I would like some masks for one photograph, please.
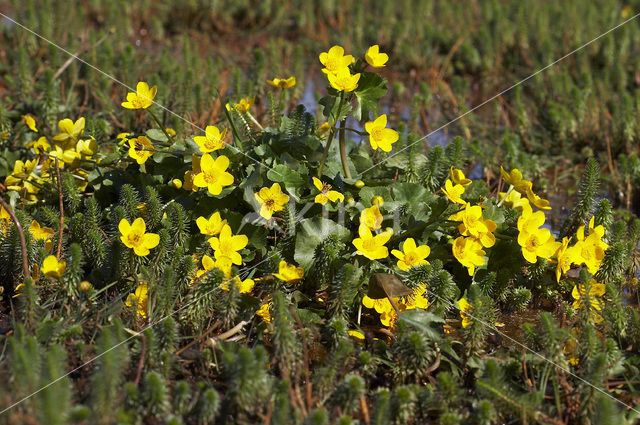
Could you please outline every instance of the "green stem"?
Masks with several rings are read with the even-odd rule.
[[[321,177],[322,173],[328,154],[330,147],[336,132],[335,125],[336,127],[338,115],[334,121],[331,132],[328,138],[323,154],[320,165],[318,169],[318,177]],[[340,92],[340,97],[338,109],[338,113],[339,115],[343,104],[344,98],[344,92]]]
[[[246,113],[251,120],[256,124],[261,131],[265,130],[264,129],[263,127],[249,111],[246,112]]]
[[[345,133],[346,119],[343,119],[341,122],[339,140],[340,154],[341,158],[341,162],[343,167],[345,178],[350,179],[352,178],[350,172],[348,164],[348,159],[346,150],[345,137]]]
[[[173,139],[166,131],[164,127],[156,116],[151,110],[152,109],[147,109],[148,112],[153,119],[161,130],[165,135],[166,136],[168,141],[173,141]]]

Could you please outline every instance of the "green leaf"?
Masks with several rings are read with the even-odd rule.
[[[145,133],[148,138],[154,140],[162,142],[167,142],[169,141],[163,131],[162,131],[158,129],[150,129],[145,132]]]
[[[323,114],[327,119],[330,124],[336,123],[340,121],[348,116],[352,109],[351,105],[345,101],[342,102],[342,106],[339,111],[338,108],[340,105],[339,96],[335,90],[331,89],[330,94],[320,99],[319,104],[323,106]],[[337,94],[331,94],[331,92],[335,93]]]
[[[296,236],[296,242],[294,258],[299,265],[308,271],[314,260],[314,253],[317,246],[330,236],[335,236],[340,240],[345,242],[350,239],[351,235],[348,229],[342,226],[337,224],[333,221],[322,217],[315,217],[311,219],[302,221],[300,230]]]
[[[280,164],[275,166],[267,172],[267,178],[274,182],[283,183],[287,187],[294,187],[292,188],[302,187],[306,182],[302,175],[288,166],[283,164]]]
[[[354,115],[357,120],[369,120],[370,112],[375,112],[377,109],[379,100],[387,93],[386,81],[376,73],[363,72],[358,83],[358,87],[354,92],[357,99],[357,104]]]
[[[436,341],[441,340],[441,332],[437,329],[442,329],[442,325],[446,322],[443,318],[435,315],[432,313],[419,309],[414,309],[401,312],[399,316],[399,320],[411,326],[425,334],[429,338]]]

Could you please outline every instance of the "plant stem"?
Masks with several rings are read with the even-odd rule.
[[[327,143],[324,150],[320,165],[318,169],[318,177],[322,176],[322,171],[324,167],[328,154],[332,141],[335,136],[336,131],[335,126],[337,122],[338,115],[334,121],[331,132],[327,140]],[[337,113],[339,114],[343,104],[344,98],[344,92],[341,91],[339,104]]]
[[[351,179],[351,176],[349,168],[345,142],[345,133],[346,119],[343,119],[341,122],[339,140],[340,154],[341,158],[341,162],[343,167],[345,178]]]
[[[151,110],[152,109],[147,109],[147,110],[149,114],[153,119],[161,130],[165,135],[166,136],[168,141],[173,141],[173,139],[166,131],[164,127],[156,116]]]

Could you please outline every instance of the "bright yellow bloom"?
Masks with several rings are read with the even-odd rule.
[[[343,47],[337,45],[331,47],[328,52],[323,52],[319,54],[319,61],[326,67],[321,71],[326,74],[335,73],[342,69],[348,67],[352,63],[354,59],[352,55],[344,55],[344,51]]]
[[[2,206],[0,206],[0,234],[4,234],[7,230],[11,221],[11,217],[7,210]]]
[[[361,74],[359,73],[352,75],[349,70],[350,69],[346,67],[340,69],[335,73],[331,73],[327,74],[328,79],[330,84],[334,89],[339,91],[350,92],[354,90],[358,87],[358,82],[360,78]]]
[[[349,330],[348,333],[348,335],[352,336],[357,339],[362,340],[366,339],[365,338],[364,334],[361,332],[357,330]]]
[[[399,133],[392,129],[386,128],[387,122],[387,117],[385,113],[373,121],[365,123],[365,129],[368,134],[369,132],[369,139],[371,146],[374,150],[379,148],[385,152],[390,152],[392,148],[392,144],[396,142],[399,138]]]
[[[324,123],[318,127],[317,132],[319,135],[323,135],[331,130],[331,125],[327,122]]]
[[[384,200],[381,196],[377,195],[371,199],[371,204],[376,206],[378,207],[382,207],[384,204]]]
[[[457,169],[452,166],[450,169],[450,179],[456,184],[462,185],[463,186],[467,186],[471,184],[472,182],[473,181],[465,177],[463,170]]]
[[[175,136],[177,134],[175,130],[172,128],[167,127],[166,129],[165,127],[165,132],[171,136]]]
[[[313,176],[313,184],[321,193],[315,196],[315,203],[320,203],[318,204],[325,205],[328,201],[335,202],[340,201],[340,202],[344,201],[344,195],[339,192],[332,190],[332,186],[324,183],[317,178]]]
[[[460,310],[460,315],[462,319],[462,324],[463,328],[464,328],[468,327],[471,323],[471,317],[467,314],[469,313],[473,310],[473,306],[464,298],[461,298],[458,302],[458,306]]]
[[[580,226],[576,232],[577,241],[574,247],[577,251],[575,263],[583,263],[587,266],[588,270],[591,274],[595,274],[599,268],[604,258],[605,252],[609,246],[602,239],[605,231],[603,225],[595,226],[594,221],[594,217],[592,217],[589,223],[589,234],[585,238],[585,226]]]
[[[285,205],[290,199],[288,195],[282,193],[280,185],[278,183],[274,183],[271,188],[263,187],[256,193],[254,195],[256,199],[261,205],[260,215],[267,220],[271,219],[273,213],[283,210]]]
[[[482,245],[479,241],[472,237],[466,237],[460,236],[453,243],[452,251],[455,258],[465,267],[467,267],[469,276],[473,276],[476,266],[482,266],[485,262],[484,256],[486,253],[482,249]]]
[[[383,217],[379,209],[378,205],[375,204],[371,207],[367,208],[362,211],[359,219],[360,225],[365,225],[368,229],[373,230],[371,231],[380,229],[383,221]]]
[[[128,139],[128,143],[130,147],[128,152],[130,157],[135,160],[139,164],[145,163],[147,159],[153,155],[153,151],[154,147],[149,139],[145,136],[141,136],[132,139]]]
[[[255,282],[251,279],[245,279],[243,282],[239,277],[235,276],[231,281],[238,289],[239,293],[243,294],[244,293],[250,293],[255,285]],[[220,288],[225,291],[229,291],[229,280],[226,280],[220,284]]]
[[[385,326],[393,326],[398,317],[397,313],[391,304],[388,298],[375,299],[365,296],[362,301],[362,303],[365,307],[375,309],[376,312],[380,314],[380,321]],[[418,308],[423,309],[427,309],[429,304],[427,299],[424,295],[426,291],[426,284],[420,284],[411,295],[403,298],[399,297],[393,297],[394,302],[400,311],[410,310]]]
[[[365,55],[365,59],[368,64],[375,68],[384,67],[390,57],[387,54],[379,52],[379,45],[372,45],[367,51]]]
[[[526,195],[531,204],[535,206],[540,209],[549,210],[552,208],[549,205],[549,201],[544,199],[543,199],[536,194],[532,191],[531,187],[526,188]]]
[[[197,217],[196,223],[199,229],[201,234],[210,236],[214,236],[218,235],[226,224],[227,220],[222,220],[219,212],[215,212],[207,219],[204,217]]]
[[[70,119],[67,118],[59,121],[58,125],[61,132],[57,135],[53,137],[53,141],[64,142],[71,141],[76,142],[83,133],[85,125],[85,117],[81,117],[74,122]]]
[[[58,261],[54,255],[50,255],[45,258],[41,271],[45,276],[55,278],[61,278],[65,271],[66,267],[66,263],[63,259]]]
[[[30,115],[21,115],[21,117],[24,121],[28,128],[37,133],[38,131],[34,117]]]
[[[155,98],[157,90],[157,86],[153,86],[151,90],[146,82],[141,81],[137,83],[136,92],[129,92],[126,97],[126,101],[121,104],[124,108],[131,109],[145,109],[149,107],[154,103],[153,100]]]
[[[466,204],[465,208],[457,213],[450,216],[449,219],[462,222],[458,227],[460,234],[464,236],[471,236],[478,240],[482,245],[482,246],[487,248],[492,247],[495,243],[495,237],[492,232],[498,227],[495,222],[491,220],[483,220],[482,213],[482,209],[479,205],[473,206]]]
[[[226,146],[224,139],[226,136],[227,131],[225,128],[222,132],[215,126],[206,126],[205,136],[196,136],[193,138],[195,143],[199,146],[199,150],[204,153],[209,153],[217,150],[222,149]]]
[[[148,314],[147,310],[148,300],[148,285],[145,283],[141,283],[143,284],[138,285],[134,293],[130,293],[125,302],[126,307],[136,307],[136,313],[139,317],[146,318]]]
[[[509,192],[499,192],[499,198],[504,205],[510,208],[513,208],[521,212],[525,205],[529,207],[529,200],[526,198],[522,198],[522,195],[518,191],[512,190]]]
[[[250,98],[248,97],[242,98],[238,103],[234,103],[233,106],[237,111],[241,113],[245,113],[249,111],[254,104],[255,100],[255,96]],[[231,111],[232,109],[228,103],[226,106],[227,110]]]
[[[375,260],[385,258],[389,256],[388,248],[384,244],[391,238],[391,234],[387,232],[380,233],[374,236],[369,228],[365,225],[361,224],[358,231],[360,237],[353,240],[352,243],[357,249],[356,253],[362,255],[371,260]]]
[[[293,265],[289,265],[286,261],[280,261],[279,265],[279,269],[278,273],[274,273],[273,276],[285,282],[290,283],[294,283],[302,279],[304,275],[304,268]]]
[[[78,154],[84,155],[89,157],[94,155],[98,150],[98,144],[92,136],[90,139],[82,140],[78,141],[76,145],[76,150]]]
[[[445,183],[445,188],[440,189],[447,197],[451,202],[462,205],[466,205],[468,203],[462,199],[461,196],[465,191],[464,186],[458,184],[452,185],[454,184],[448,178]]]
[[[193,185],[193,180],[195,176],[202,172],[200,165],[201,161],[200,157],[192,153],[192,163],[191,161],[192,170],[185,172],[184,177],[184,182],[182,186],[183,189],[189,191],[196,191],[199,189]]]
[[[560,280],[561,274],[566,273],[570,268],[573,263],[580,258],[579,252],[574,245],[574,247],[569,247],[570,237],[564,237],[561,244],[555,254],[557,261],[556,274],[557,282],[561,281]]]
[[[509,174],[501,167],[501,174],[503,179],[506,183],[512,185],[520,194],[526,195],[528,189],[532,188],[532,181],[524,180],[520,171],[514,168]]]
[[[66,164],[71,164],[75,161],[81,158],[81,155],[73,148],[67,149],[63,149],[60,145],[56,145],[54,150],[49,153],[52,158],[56,158],[60,161]]]
[[[256,315],[260,316],[262,318],[265,323],[271,323],[272,319],[271,314],[272,305],[273,305],[271,298],[269,297],[265,303],[261,305],[261,306],[256,313]]]
[[[215,259],[228,259],[233,264],[238,265],[242,265],[242,256],[237,252],[245,248],[248,243],[248,237],[245,235],[233,235],[230,226],[225,224],[222,229],[218,237],[213,237],[209,239],[209,243],[214,252]]]
[[[397,264],[400,269],[406,271],[413,267],[414,267],[429,263],[426,259],[430,253],[430,246],[424,245],[416,246],[415,240],[412,238],[407,238],[404,242],[402,248],[404,252],[397,250],[392,250],[391,252],[398,260]]]
[[[196,278],[198,278],[212,269],[216,268],[222,271],[227,279],[231,278],[232,264],[231,260],[227,257],[221,257],[215,260],[207,255],[202,256],[202,264],[205,270],[200,270],[196,272]]]
[[[136,255],[141,256],[145,256],[149,254],[151,249],[155,248],[159,243],[159,235],[154,233],[146,233],[146,226],[145,221],[141,218],[136,218],[131,225],[125,218],[121,220],[118,227],[121,234],[120,238],[124,245],[133,249]]]
[[[54,229],[46,227],[41,227],[37,221],[33,220],[29,228],[29,231],[34,238],[38,240],[46,240],[50,238],[54,233]]]
[[[287,78],[285,79],[275,78],[272,80],[267,80],[267,83],[275,87],[283,88],[284,89],[294,87],[296,83],[296,78],[292,76],[292,77]]]
[[[536,263],[538,257],[548,259],[557,251],[561,244],[556,242],[550,230],[546,228],[538,228],[544,224],[545,218],[544,214],[541,210],[533,213],[530,206],[526,206],[523,210],[521,217],[518,220],[517,226],[519,231],[518,239],[518,243],[522,248],[522,252],[525,259],[531,263]]]
[[[33,148],[36,154],[40,154],[43,153],[48,152],[51,147],[46,138],[46,137],[43,136],[39,138],[36,141],[28,143],[26,147],[29,148]]]
[[[209,192],[213,195],[219,195],[222,191],[223,187],[231,185],[234,181],[234,177],[226,171],[229,165],[229,159],[224,154],[214,160],[209,154],[204,154],[201,159],[200,165],[202,172],[196,175],[193,179],[193,184],[197,187],[207,187]]]
[[[575,300],[572,306],[575,309],[584,309],[587,311],[589,319],[595,323],[599,323],[602,322],[603,318],[600,313],[604,306],[604,302],[602,298],[605,293],[605,285],[597,282],[593,279],[590,279],[588,287],[584,284],[575,285],[572,291],[572,296]]]

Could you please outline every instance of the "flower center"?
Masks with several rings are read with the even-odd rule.
[[[325,194],[331,190],[332,188],[332,186],[328,184],[323,184],[323,186],[321,190],[321,192]]]
[[[377,244],[375,242],[373,238],[369,239],[368,239],[363,242],[363,246],[364,250],[368,251],[372,251],[376,249],[377,248]]]
[[[142,241],[142,235],[138,233],[131,233],[128,238],[131,244],[134,245],[139,245]]]
[[[375,140],[382,140],[382,132],[383,128],[377,127],[378,128],[374,128],[371,133],[371,137]]]
[[[411,252],[409,253],[405,253],[405,257],[404,259],[405,263],[410,264],[408,265],[413,265],[417,263],[419,259],[415,252]]]
[[[217,175],[213,173],[209,172],[205,172],[204,175],[204,179],[206,183],[211,184],[215,183],[217,180]]]
[[[273,199],[267,199],[264,201],[266,206],[270,209],[274,207],[275,203],[275,200]]]

